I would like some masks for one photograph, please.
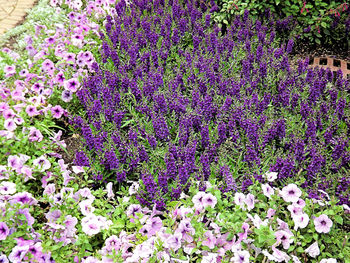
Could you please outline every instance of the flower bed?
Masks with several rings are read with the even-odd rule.
[[[186,1],[187,5],[161,1],[135,1],[128,6],[123,0],[117,4],[112,0],[78,1],[53,1],[50,6],[66,18],[62,24],[35,25],[36,30],[25,37],[26,50],[3,49],[0,73],[1,121],[0,190],[0,259],[4,262],[281,262],[346,262],[350,255],[346,231],[349,221],[347,168],[349,152],[345,135],[348,130],[348,83],[339,76],[333,84],[331,72],[306,70],[306,65],[300,63],[298,72],[289,69],[287,55],[293,44],[280,48],[273,42],[273,31],[268,31],[265,25],[251,23],[247,15],[236,18],[236,24],[226,36],[220,36],[210,22],[209,14]],[[84,140],[82,151],[77,151],[74,164],[66,162],[61,154],[67,146],[61,135],[67,135],[68,120]],[[137,180],[129,187],[127,180]],[[331,129],[335,123],[339,129]]]

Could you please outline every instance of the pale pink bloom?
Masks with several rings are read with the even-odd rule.
[[[276,210],[275,210],[271,208],[269,208],[267,212],[267,218],[269,218],[269,219],[273,216],[275,215]]]
[[[13,248],[10,254],[9,255],[8,260],[9,258],[10,262],[23,262],[23,259],[26,254],[27,253],[29,249],[29,245],[25,245],[27,246],[17,246],[13,247]]]
[[[22,163],[20,159],[20,157],[12,155],[11,154],[8,158],[8,167],[10,167],[13,169],[11,170],[16,170],[21,168],[22,167]]]
[[[278,173],[276,172],[268,172],[265,174],[265,178],[270,182],[272,182],[276,180],[277,178]]]
[[[283,230],[278,230],[280,231],[275,232],[275,236],[277,240],[276,244],[282,244],[282,245],[284,249],[288,249],[289,248],[291,243],[293,243],[294,240],[290,238],[293,236],[293,235]]]
[[[287,263],[289,262],[290,258],[286,253],[278,249],[273,246],[272,247],[273,253],[272,255],[276,258],[274,259],[278,262],[283,262],[283,261]]]
[[[45,59],[47,60],[43,61],[42,66],[42,70],[45,72],[47,72],[51,74],[54,72],[55,68],[54,63],[49,59]]]
[[[245,198],[246,198],[244,194],[239,192],[236,192],[234,197],[234,201],[236,205],[239,205],[242,209],[244,206]]]
[[[139,188],[139,184],[137,182],[133,182],[129,189],[129,195],[133,195],[137,193],[137,191]]]
[[[102,262],[94,257],[90,256],[89,256],[85,259],[82,259],[82,263],[99,263]]]
[[[202,259],[201,263],[213,263],[217,262],[217,258],[218,254],[216,253],[208,253],[208,255],[204,255]]]
[[[43,194],[49,195],[49,196],[56,192],[55,184],[47,184],[45,188]]]
[[[84,172],[84,171],[83,167],[79,166],[72,166],[72,169],[75,174],[78,174]]]
[[[1,182],[0,187],[0,194],[3,195],[11,195],[15,193],[16,191],[16,184],[11,182],[6,181],[2,181],[4,182]]]
[[[113,187],[113,183],[111,182],[109,182],[106,187],[107,189],[107,197],[109,198],[113,198],[115,196],[112,189]]]
[[[234,252],[234,257],[229,261],[236,263],[249,263],[250,261],[249,262],[250,255],[248,251],[246,250],[242,250]]]
[[[322,263],[337,263],[337,260],[333,258],[328,258],[330,259],[323,259],[319,262]]]
[[[294,228],[295,232],[298,228],[304,228],[308,225],[309,221],[309,217],[306,213],[302,213],[302,214],[294,216],[293,218],[294,224]]]
[[[98,221],[97,217],[92,214],[91,215],[82,219],[82,228],[83,232],[89,236],[92,236],[97,234],[100,232],[101,228],[100,222]]]
[[[268,184],[263,184],[261,185],[263,192],[263,193],[266,197],[271,198],[271,195],[275,194],[274,193],[274,191],[272,187]]]
[[[260,215],[255,214],[254,217],[252,215],[248,214],[247,215],[247,216],[253,223],[255,227],[259,229],[261,225],[263,226],[267,226],[268,222],[268,219],[265,219],[263,222],[261,219],[259,216]]]
[[[79,203],[79,206],[82,214],[86,216],[94,212],[95,208],[92,206],[93,200],[87,199],[88,200],[84,200]]]
[[[205,192],[201,191],[199,191],[194,197],[193,195],[192,201],[196,210],[198,211],[202,211],[203,209],[203,200],[206,194]]]
[[[298,206],[295,206],[294,204],[292,205],[288,205],[287,208],[290,212],[292,217],[295,217],[293,216],[299,215],[303,213],[302,208]]]
[[[74,64],[75,62],[75,57],[76,57],[75,53],[66,53],[64,56],[64,58],[66,61]]]
[[[42,156],[34,160],[33,161],[33,165],[37,167],[42,172],[48,170],[51,166],[51,164],[49,160],[48,160],[43,156]]]
[[[212,232],[213,231],[207,231],[206,233],[205,231],[204,237],[205,235],[205,239],[202,243],[203,246],[206,246],[210,248],[211,249],[213,249],[215,247],[216,239]]]
[[[39,130],[34,127],[30,127],[30,131],[28,137],[29,141],[33,142],[35,141],[39,142],[42,141],[43,137],[42,133],[39,131],[41,130]]]
[[[64,90],[63,92],[62,90],[62,94],[61,99],[65,102],[70,102],[72,100],[73,96],[72,97],[72,92],[68,90]]]
[[[175,233],[175,234],[170,236],[166,241],[166,244],[167,246],[175,251],[176,251],[181,247],[181,243],[182,235],[179,233]]]
[[[203,207],[205,208],[209,206],[213,208],[214,208],[217,202],[217,198],[213,195],[209,193],[207,194],[205,194],[203,198]]]
[[[323,214],[318,217],[314,219],[315,229],[318,233],[326,233],[330,232],[330,230],[333,224],[332,220],[327,216],[328,215]]]
[[[297,256],[291,255],[293,262],[294,263],[302,263]]]
[[[14,66],[8,66],[8,65],[4,67],[5,77],[8,78],[12,76],[16,73],[16,67]]]
[[[17,126],[14,120],[12,119],[6,119],[4,123],[4,128],[9,131],[12,132],[15,130],[16,130]]]
[[[30,179],[35,179],[32,175],[32,168],[31,168],[28,166],[24,165],[21,169],[20,173],[24,175],[25,177],[24,182],[26,182]]]
[[[297,202],[296,202],[292,204],[301,208],[304,208],[306,204],[304,200],[300,198],[299,198]]]
[[[152,217],[147,221],[147,225],[151,226],[150,227],[149,230],[149,234],[152,235],[156,234],[162,227],[163,226],[162,224],[162,220],[158,217]]]
[[[14,120],[17,125],[20,125],[24,123],[24,122],[23,118],[19,117],[16,117]]]
[[[250,227],[248,223],[244,222],[242,225],[242,229],[245,231],[242,233],[238,233],[239,241],[239,242],[243,240],[247,239],[248,235],[249,227]]]
[[[16,116],[15,112],[11,109],[6,109],[8,110],[4,110],[2,114],[5,120],[9,119],[13,119],[15,116],[16,118]]]
[[[320,250],[317,242],[316,240],[312,245],[308,247],[305,251],[307,253],[312,257],[315,258],[320,254]]]
[[[296,202],[298,201],[300,196],[301,196],[302,192],[297,186],[298,185],[292,184],[290,184],[282,188],[282,190],[280,193],[285,202]]]
[[[248,211],[252,210],[254,207],[255,201],[255,197],[254,195],[249,193],[244,200],[244,203],[247,205]]]

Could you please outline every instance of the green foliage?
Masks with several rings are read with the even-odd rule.
[[[332,44],[337,43],[344,47],[349,47],[349,40],[348,36],[349,26],[346,26],[350,18],[348,10],[349,6],[345,2],[333,1],[325,1],[319,0],[313,1],[287,0],[288,1],[274,0],[263,1],[255,0],[216,0],[219,10],[213,14],[213,20],[220,27],[226,28],[232,21],[235,15],[242,15],[247,9],[253,19],[262,19],[267,9],[278,19],[285,19],[292,16],[293,18],[287,30],[280,30],[280,36],[283,39],[297,36],[301,39],[316,44]]]

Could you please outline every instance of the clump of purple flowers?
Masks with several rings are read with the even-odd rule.
[[[175,0],[134,1],[128,7],[124,0],[115,4],[118,15],[106,17],[105,31],[99,32],[103,43],[100,51],[102,60],[100,65],[94,64],[95,73],[85,79],[77,95],[86,112],[83,118],[76,117],[71,121],[85,139],[85,151],[77,154],[77,165],[89,165],[96,163],[103,175],[102,180],[123,182],[128,179],[141,179],[144,185],[138,197],[141,203],[148,205],[156,203],[160,208],[164,208],[165,199],[177,199],[189,186],[189,179],[206,180],[214,174],[223,179],[221,190],[225,192],[236,191],[238,187],[237,174],[233,176],[229,167],[236,165],[227,159],[237,160],[243,155],[239,174],[246,174],[240,185],[244,190],[253,183],[254,177],[249,175],[260,174],[267,161],[271,163],[270,170],[278,173],[277,183],[284,184],[287,179],[293,179],[301,168],[306,180],[304,187],[311,190],[317,186],[321,175],[328,174],[333,178],[342,178],[350,167],[349,152],[346,135],[349,131],[349,101],[341,98],[348,98],[349,81],[342,79],[340,72],[336,76],[336,82],[329,78],[330,72],[323,69],[307,69],[307,62],[300,61],[297,70],[292,69],[288,61],[288,55],[293,47],[293,40],[279,47],[274,44],[275,31],[267,26],[271,21],[264,23],[251,21],[247,13],[242,17],[237,16],[224,36],[217,27],[212,28],[208,22],[209,11],[201,10],[200,1],[188,0],[181,3]],[[340,203],[347,203],[348,191],[338,187],[339,182],[329,179],[329,189],[342,198]],[[231,163],[217,171],[210,169],[220,161]],[[227,145],[231,145],[225,155],[220,154]],[[337,122],[339,129],[332,129]]]

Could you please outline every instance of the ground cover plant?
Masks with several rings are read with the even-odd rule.
[[[289,149],[287,138],[295,127],[288,124],[298,114],[278,100],[287,96],[277,83],[289,83],[294,78],[305,85],[295,82],[295,94],[304,86],[305,92],[301,97],[312,102],[312,85],[317,79],[327,81],[325,90],[334,95],[336,91],[347,100],[348,83],[339,77],[332,83],[330,73],[306,70],[307,63],[300,63],[298,74],[288,67],[286,55],[291,49],[291,42],[286,53],[275,44],[270,34],[255,36],[258,24],[252,24],[247,14],[237,18],[236,35],[232,27],[231,38],[223,37],[211,26],[209,13],[188,2],[169,2],[154,1],[155,8],[147,1],[135,1],[129,4],[112,1],[51,1],[51,6],[67,17],[62,24],[37,25],[38,30],[23,38],[29,49],[2,49],[1,111],[1,119],[0,198],[0,262],[338,262],[346,262],[349,257],[347,189],[346,180],[348,146],[344,143],[344,149],[327,151],[318,134],[304,135],[305,129],[295,135],[312,153],[297,154]],[[71,164],[64,154],[67,145],[61,136],[67,136],[68,119],[85,140],[83,149],[77,151],[76,160]],[[333,137],[348,131],[348,111],[332,96],[333,105],[324,93],[318,102],[335,108],[334,122],[340,127]],[[323,154],[327,164],[318,172],[311,143],[304,138],[316,138],[315,149]],[[320,173],[325,175],[335,184],[327,189],[316,184]],[[335,153],[339,153],[339,172],[327,174]],[[263,165],[254,164],[250,149],[256,150],[255,146],[262,151],[259,156]],[[286,177],[288,153],[296,165],[294,173]],[[310,104],[310,114],[299,121],[309,124],[309,117],[319,108]],[[276,120],[285,119],[285,137],[279,136],[283,129]],[[253,126],[265,114],[264,121],[273,125]],[[260,111],[253,104],[265,96],[272,100],[258,103]],[[340,186],[336,181],[337,176],[345,176]],[[267,31],[266,25],[261,25],[260,32]],[[322,120],[326,130],[331,123]],[[253,139],[254,126],[259,138]],[[163,27],[152,27],[151,21]],[[168,135],[163,123],[170,127]],[[125,180],[133,180],[130,188]],[[186,24],[186,12],[191,11]],[[133,25],[139,21],[142,28]]]

